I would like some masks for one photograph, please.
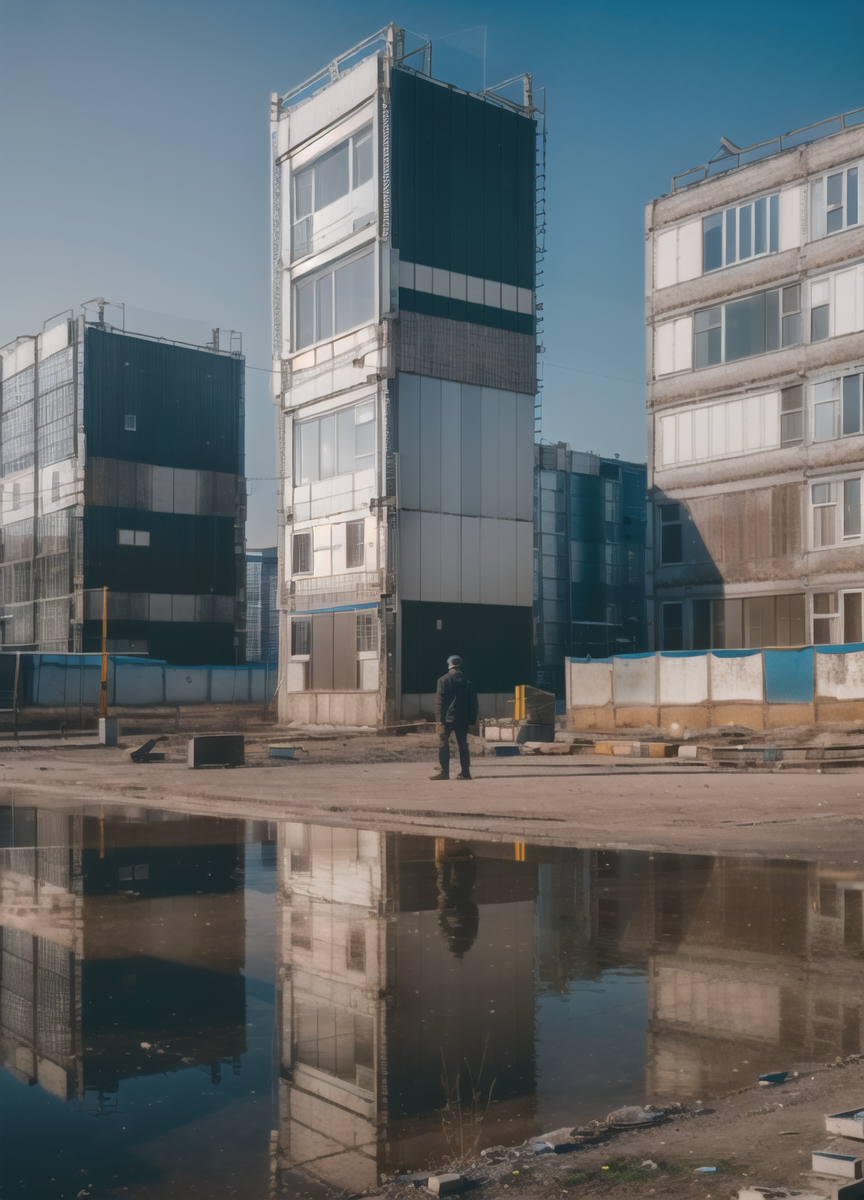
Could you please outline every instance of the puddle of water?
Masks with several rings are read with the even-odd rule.
[[[0,805],[0,1117],[4,1134],[0,1184],[3,1197],[204,1197],[321,1196],[330,1188],[375,1189],[382,1173],[414,1168],[596,1117],[624,1104],[699,1099],[755,1081],[760,1072],[860,1051],[864,1013],[864,871],[815,863],[616,852],[444,839],[295,824],[248,822],[141,809],[34,808]]]

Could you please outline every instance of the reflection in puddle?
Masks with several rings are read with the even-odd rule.
[[[198,817],[158,810],[0,806],[0,1118],[6,1135],[0,1183],[8,1196],[71,1197],[90,1184],[98,1195],[225,1197],[371,1188],[386,1174],[599,1116],[624,1103],[702,1098],[752,1081],[759,1072],[860,1051],[862,1036],[862,871],[828,864],[581,850]]]

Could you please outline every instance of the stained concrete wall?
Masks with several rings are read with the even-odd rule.
[[[654,726],[676,730],[706,728],[722,725],[742,725],[761,730],[801,724],[864,720],[864,643],[844,646],[821,646],[792,650],[693,652],[664,652],[616,657],[601,661],[570,659],[566,661],[567,711],[572,729],[612,731],[616,729]]]

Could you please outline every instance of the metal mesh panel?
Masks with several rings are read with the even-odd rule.
[[[10,524],[3,528],[3,558],[6,562],[31,558],[33,545],[33,518],[27,518]]]
[[[69,553],[60,553],[50,555],[36,560],[36,576],[35,599],[40,600],[65,596],[70,592],[69,571]]]
[[[39,517],[38,523],[37,546],[37,554],[52,554],[67,550],[72,524],[71,518],[74,511],[70,508],[49,513]]]
[[[34,410],[32,401],[3,414],[0,420],[0,440],[2,444],[2,470],[4,475],[33,465],[34,445]]]
[[[74,412],[74,384],[68,383],[47,392],[40,391],[37,401],[37,425],[41,427],[70,414]]]
[[[34,368],[31,366],[2,382],[2,410],[4,414],[21,404],[33,399],[34,393]]]
[[[40,881],[68,890],[69,878],[68,819],[63,812],[40,811],[38,818],[38,837],[41,844],[38,853],[38,871]],[[45,942],[46,953],[51,954],[56,943]],[[40,966],[48,965],[41,956],[43,951],[40,945]],[[66,968],[53,966],[51,969],[65,971]]]
[[[32,963],[11,953],[4,949],[3,956],[3,983],[4,989],[28,1001],[33,1001],[33,976]]]
[[[19,996],[4,986],[1,992],[0,1009],[3,1024],[6,1028],[22,1037],[29,1039],[32,1033],[32,1001]]]
[[[7,606],[5,616],[12,618],[3,621],[3,645],[8,646],[30,646],[33,642],[34,616],[32,602],[17,606]]]
[[[27,562],[9,563],[0,569],[0,598],[3,604],[9,604],[26,603],[32,599],[31,586],[31,563]]]
[[[73,347],[70,346],[42,360],[39,366],[39,383],[40,393],[44,393],[73,378]]]
[[[4,928],[3,933],[3,947],[5,951],[27,962],[32,962],[33,954],[32,934],[12,928]]]
[[[71,1030],[70,995],[68,975],[68,956],[64,976],[40,967],[38,975],[37,1038],[40,1050],[58,1057],[69,1054],[71,1050]]]
[[[39,461],[41,466],[46,466],[70,457],[74,455],[74,415],[71,414],[38,429],[38,439]]]
[[[68,599],[43,601],[37,604],[37,626],[36,639],[41,646],[43,642],[53,641],[57,642],[68,640],[69,632],[70,604]]]
[[[70,967],[70,953],[68,949],[57,943],[41,937],[37,939],[39,967],[47,972],[51,972],[64,978],[68,978]]]

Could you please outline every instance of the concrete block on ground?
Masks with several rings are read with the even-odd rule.
[[[245,743],[243,735],[209,735],[189,738],[187,753],[187,766],[192,769],[199,769],[203,767],[233,767],[245,765]]]
[[[118,743],[118,718],[99,717],[99,744],[109,747],[116,747]]]
[[[864,1140],[864,1102],[859,1108],[825,1116],[826,1133],[863,1140]]]
[[[432,1193],[441,1196],[445,1196],[458,1193],[466,1187],[466,1179],[459,1173],[447,1173],[430,1177],[427,1186]]]
[[[835,1175],[854,1180],[862,1179],[862,1159],[852,1155],[839,1154],[830,1151],[812,1151],[812,1171],[825,1175]]]

